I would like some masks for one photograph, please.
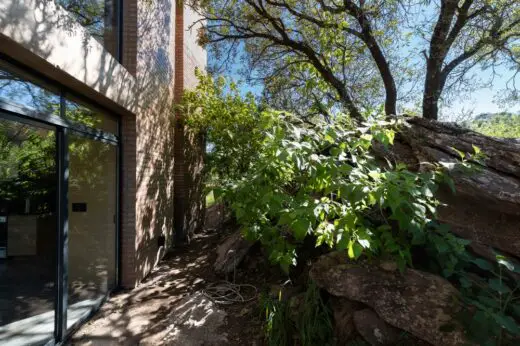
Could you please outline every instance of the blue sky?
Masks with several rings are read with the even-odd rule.
[[[516,113],[520,113],[520,103],[512,104],[506,104],[495,99],[506,87],[506,83],[512,77],[513,72],[506,68],[502,67],[496,70],[497,74],[493,81],[492,87],[481,88],[469,94],[465,94],[455,99],[449,104],[441,107],[441,113],[445,120],[452,120],[461,114],[470,112],[476,115],[483,113],[492,113],[506,111]],[[260,95],[262,91],[262,85],[249,85],[242,82],[241,87],[243,94],[250,92],[256,95]],[[483,71],[476,67],[471,73],[478,76],[474,83],[480,83],[479,79],[484,81],[491,78],[491,73],[488,71]],[[240,80],[244,78],[237,71],[241,66],[235,64],[235,69],[226,75],[236,80]],[[417,84],[417,93],[422,93],[422,84]]]
[[[495,70],[496,74],[491,87],[479,88],[470,93],[462,93],[457,97],[452,99],[449,104],[441,105],[441,119],[446,120],[456,120],[462,113],[476,115],[483,113],[490,113],[506,111],[511,112],[520,113],[520,101],[513,104],[509,104],[496,100],[499,95],[506,89],[506,83],[515,73],[504,65]],[[416,36],[412,41],[405,54],[409,54],[417,59],[416,62],[422,64],[422,50],[428,48],[428,42],[420,39]],[[437,10],[432,2],[431,6],[421,7],[416,17],[418,22],[425,23],[437,17]],[[471,81],[473,85],[482,85],[482,82],[488,82],[492,75],[490,70],[483,71],[478,67],[470,71],[469,76],[475,75],[474,84],[472,79]],[[246,68],[239,63],[240,59],[235,59],[233,70],[227,74],[237,81],[243,78],[237,71]],[[244,94],[249,91],[257,95],[261,94],[262,89],[262,85],[250,85],[242,84],[242,90]],[[414,92],[420,97],[423,87],[422,83],[418,83]],[[520,87],[520,76],[515,80]],[[401,106],[411,106],[405,104]]]

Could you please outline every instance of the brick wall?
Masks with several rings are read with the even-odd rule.
[[[135,257],[136,253],[135,249],[136,229],[136,202],[135,198],[136,192],[136,122],[135,117],[128,116],[122,118],[121,125],[122,148],[120,194],[120,235],[120,271],[121,285],[125,287],[133,287],[137,281]]]
[[[178,243],[185,243],[191,234],[201,227],[204,214],[204,197],[202,193],[202,175],[204,142],[204,138],[191,136],[184,131],[183,114],[176,113],[175,146],[175,225],[176,239]],[[206,67],[206,51],[196,43],[198,31],[201,25],[198,21],[199,17],[188,7],[182,6],[182,3],[177,3],[176,36],[176,47],[175,54],[176,60],[175,87],[175,99],[177,103],[181,101],[183,90],[194,87],[197,81],[194,71],[196,67],[202,68]]]
[[[136,77],[138,102],[135,121],[128,118],[122,119],[123,141],[123,151],[122,231],[122,286],[133,287],[149,272],[166,250],[158,246],[159,237],[164,236],[167,246],[173,246],[174,226],[175,219],[194,228],[201,217],[201,196],[194,197],[193,191],[200,191],[199,187],[193,190],[194,177],[200,177],[202,151],[191,138],[185,138],[181,119],[173,114],[173,104],[181,98],[185,83],[195,84],[193,71],[195,66],[205,67],[205,51],[192,46],[190,62],[186,64],[186,41],[191,48],[191,37],[185,37],[185,30],[184,11],[180,2],[173,0],[127,0],[124,5],[124,23],[123,64]],[[196,54],[200,56],[198,60],[192,57]]]
[[[201,227],[205,208],[205,197],[202,190],[202,180],[203,158],[205,147],[204,137],[186,136],[183,149],[185,153],[185,181],[188,186],[186,199],[187,203],[185,210],[185,226],[188,233],[194,232]],[[197,79],[194,72],[196,67],[200,68],[206,66],[206,53],[204,49],[197,44],[198,32],[202,25],[198,20],[200,19],[195,12],[188,7],[184,7],[184,29],[183,58],[184,64],[183,85],[186,90],[195,87],[197,83]]]

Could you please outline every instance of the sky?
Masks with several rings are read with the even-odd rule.
[[[465,95],[460,98],[455,100],[449,105],[443,109],[442,113],[460,114],[464,112],[472,111],[476,115],[482,113],[492,113],[505,111],[515,113],[520,113],[520,103],[512,104],[507,104],[496,99],[506,88],[508,80],[513,76],[513,72],[506,68],[498,68],[497,71],[498,74],[493,81],[492,87],[481,88],[473,92],[469,95]],[[491,77],[491,73],[488,71],[483,71],[476,68],[473,72],[483,79],[487,79]]]
[[[473,116],[483,113],[507,112],[520,113],[520,101],[515,104],[507,104],[501,101],[497,101],[497,96],[501,96],[509,79],[513,76],[514,72],[505,67],[498,67],[491,87],[480,88],[470,93],[465,93],[453,99],[449,104],[441,105],[440,110],[441,120],[449,120],[454,121],[461,118],[461,114]],[[491,80],[492,75],[490,70],[483,71],[476,66],[470,73],[470,75],[475,75],[474,81],[474,85],[478,85]],[[427,42],[413,39],[411,46],[406,54],[411,53],[419,59],[423,59],[421,51],[424,49]],[[437,17],[436,8],[423,8],[417,17],[419,22]],[[235,80],[240,80],[244,78],[237,71],[244,68],[237,59],[233,67],[233,71],[228,71],[226,74]],[[262,85],[249,85],[242,83],[242,93],[251,92],[256,95],[260,95],[262,91]],[[422,84],[418,83],[416,92],[419,96],[422,92]],[[520,87],[520,76],[515,80]],[[210,53],[209,60],[213,58]],[[401,106],[411,106],[405,104]]]
[[[498,68],[492,87],[481,88],[469,94],[465,94],[446,105],[441,107],[441,117],[444,120],[455,120],[463,115],[469,113],[473,116],[483,113],[509,112],[514,113],[520,113],[520,103],[512,104],[506,104],[496,100],[497,96],[506,88],[506,83],[512,77],[513,72],[505,68]],[[244,95],[251,91],[255,96],[260,96],[262,92],[262,84],[253,85],[241,83],[241,91]],[[236,81],[243,80],[243,76],[237,71],[241,66],[235,63],[234,70],[225,74]],[[471,73],[478,75],[478,79],[486,80],[490,78],[492,74],[488,71],[484,71],[476,68]],[[422,84],[417,86],[422,89]],[[478,83],[477,79],[474,83]]]

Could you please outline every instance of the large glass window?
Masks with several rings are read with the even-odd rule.
[[[43,83],[35,81],[28,77],[21,71],[11,66],[0,61],[0,108],[14,107],[37,112],[44,114],[50,114],[59,116],[60,99],[58,90],[49,86],[42,87]]]
[[[54,130],[0,118],[0,345],[32,345],[45,341],[53,337],[55,316],[54,311],[57,243],[56,188],[56,143]]]
[[[113,56],[117,58],[117,44],[118,40],[117,29],[118,4],[119,0],[55,0],[74,17],[77,22],[87,29],[89,33],[101,43]]]
[[[118,123],[117,119],[89,105],[86,105],[80,101],[74,98],[66,99],[66,105],[65,118],[89,127],[116,134],[118,133]]]
[[[46,116],[50,115],[55,116],[59,116],[63,115],[66,119],[78,124],[94,129],[116,134],[118,133],[118,122],[117,118],[81,101],[76,97],[68,95],[65,101],[65,112],[60,112],[60,93],[58,89],[44,83],[36,78],[32,78],[19,69],[0,60],[0,108],[8,109],[13,112],[32,112]]]
[[[68,328],[83,320],[116,285],[117,221],[117,145],[118,119],[57,87],[48,86],[20,69],[0,61],[0,345],[40,345],[50,340],[63,341]]]
[[[115,287],[116,213],[116,146],[110,144],[71,134],[69,138],[69,248],[69,308],[67,314],[69,327],[92,309],[107,292]]]

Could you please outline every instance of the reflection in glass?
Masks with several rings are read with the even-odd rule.
[[[118,128],[118,124],[117,119],[98,110],[91,106],[86,106],[79,102],[79,101],[67,99],[66,102],[66,108],[65,117],[68,119],[89,127],[95,128],[100,130],[117,134]]]
[[[0,61],[0,108],[3,108],[2,103],[7,105],[25,108],[33,111],[37,111],[44,114],[51,114],[59,116],[60,97],[57,92],[55,93],[34,83],[25,77],[18,73],[14,73],[13,69]]]
[[[56,194],[55,131],[4,119],[0,119],[0,344],[18,344],[25,345],[42,342],[52,337],[54,329],[54,315],[56,252]]]
[[[82,137],[71,133],[69,137],[69,231],[69,306],[67,315],[69,327],[84,315],[89,313],[91,308],[96,305],[107,292],[115,286],[115,253],[116,177],[116,146]]]
[[[97,39],[114,57],[116,56],[117,38],[117,0],[57,0],[57,3],[70,13],[79,24],[86,28],[90,35]]]
[[[41,115],[49,115],[60,116],[60,100],[59,91],[41,87],[42,83],[28,78],[23,72],[5,63],[0,60],[0,109],[6,109],[16,112],[22,112],[25,110],[36,112]],[[81,101],[77,100],[73,97],[68,97],[65,103],[65,117],[70,120],[86,126],[115,134],[118,132],[118,122],[116,118],[97,109],[91,106],[85,106]]]

